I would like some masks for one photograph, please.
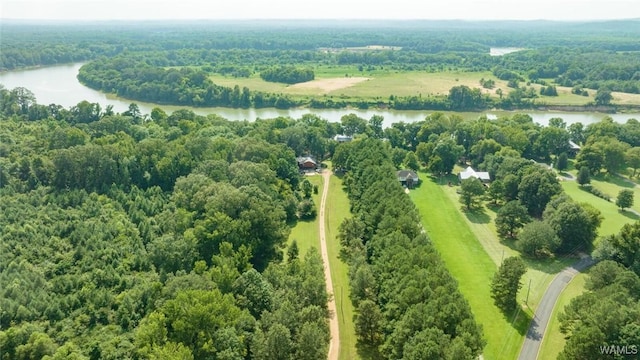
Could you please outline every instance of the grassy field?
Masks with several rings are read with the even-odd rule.
[[[326,222],[325,227],[328,252],[329,257],[337,311],[340,329],[340,350],[339,359],[360,359],[356,346],[357,339],[355,333],[353,321],[354,310],[349,297],[348,266],[339,259],[340,248],[340,244],[337,238],[339,224],[347,217],[350,216],[348,198],[342,187],[342,181],[339,177],[332,175],[329,186],[329,189],[325,211],[325,218]]]
[[[298,98],[303,98],[317,96],[328,96],[352,101],[359,100],[387,100],[390,95],[406,96],[446,95],[453,86],[463,85],[479,89],[497,98],[495,91],[501,88],[505,97],[512,89],[507,86],[507,82],[497,78],[490,72],[468,72],[452,70],[432,73],[424,71],[402,71],[387,69],[380,69],[359,71],[357,66],[333,65],[308,65],[314,69],[316,86],[297,86],[264,81],[257,72],[246,78],[239,78],[217,74],[210,75],[210,79],[217,84],[230,87],[237,85],[264,92],[285,94]],[[589,96],[573,95],[570,87],[555,86],[559,96],[539,96],[534,102],[543,105],[573,105],[577,106],[586,105],[594,102],[595,90],[589,90]],[[640,94],[631,94],[614,92],[612,103],[621,105],[640,104]],[[492,89],[485,89],[481,87],[479,82],[481,78],[494,80],[496,86]],[[542,86],[537,84],[531,84],[538,94]],[[363,78],[362,81],[354,83],[353,78]],[[331,79],[331,85],[327,88],[325,81]],[[553,79],[548,79],[549,83],[553,85]],[[342,81],[344,85],[338,85]]]
[[[416,189],[411,191],[410,195],[420,212],[425,229],[445,262],[450,272],[458,281],[460,290],[468,301],[477,320],[483,326],[485,337],[488,342],[483,354],[485,359],[515,359],[519,351],[530,320],[529,314],[521,312],[514,322],[513,316],[506,317],[494,304],[490,296],[490,282],[497,268],[496,263],[487,252],[461,213],[457,202],[452,202],[448,194],[448,185],[439,185],[425,174],[421,173],[423,183]],[[451,186],[451,191],[455,192]]]
[[[456,191],[457,187],[442,186],[442,188],[452,204],[456,205],[457,209],[494,263],[498,267],[504,258],[519,255],[513,242],[501,242],[497,236],[494,220],[500,207],[489,205],[480,211],[470,212],[462,211]],[[523,258],[528,267],[528,271],[523,277],[523,287],[518,296],[519,302],[524,305],[529,315],[532,316],[546,289],[556,274],[577,260],[573,258],[535,259]]]
[[[635,210],[640,212],[640,188],[634,186],[634,185],[627,182],[622,177],[615,175],[610,175],[602,174],[591,178],[591,185],[597,188],[605,193],[611,197],[614,202],[620,190],[627,189],[633,190],[634,194],[634,205],[631,207]]]
[[[214,83],[225,86],[245,86],[252,90],[301,96],[324,95],[345,98],[386,99],[391,95],[401,96],[424,95],[446,95],[453,86],[464,85],[495,94],[496,88],[502,88],[506,95],[509,91],[506,82],[498,79],[489,72],[469,72],[449,71],[433,73],[422,71],[398,71],[386,70],[360,71],[354,66],[316,66],[314,70],[316,80],[331,79],[337,80],[352,77],[363,77],[368,79],[346,87],[325,92],[312,88],[300,88],[284,84],[268,82],[261,79],[258,74],[254,74],[248,78],[238,78],[216,74],[209,76]],[[479,82],[481,78],[492,79],[496,82],[496,86],[493,90],[482,89]]]
[[[628,212],[620,212],[614,202],[609,202],[581,189],[575,181],[564,181],[561,184],[565,192],[575,201],[589,203],[599,210],[603,216],[603,220],[598,232],[599,237],[618,233],[621,228],[624,224],[636,221],[639,217],[632,213]],[[618,188],[617,185],[607,183],[606,189]],[[593,183],[598,188],[604,190],[604,185]]]
[[[558,355],[563,348],[566,342],[564,336],[560,331],[560,324],[558,318],[559,313],[563,311],[564,307],[574,298],[582,294],[584,290],[584,286],[587,275],[587,273],[581,273],[576,275],[561,294],[552,313],[548,327],[541,345],[538,359],[556,359]]]
[[[318,218],[317,217],[313,220],[309,221],[298,221],[292,229],[288,239],[287,247],[295,238],[299,248],[299,257],[303,258],[310,247],[315,247],[319,252],[320,247]],[[318,186],[318,194],[312,194],[312,197],[317,209],[320,205],[320,197],[322,193],[324,184],[323,185],[322,177],[318,175],[304,177],[307,179],[314,185]]]

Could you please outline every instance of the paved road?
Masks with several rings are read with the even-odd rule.
[[[571,266],[566,268],[557,275],[550,284],[542,298],[536,310],[528,331],[519,356],[518,360],[536,360],[538,356],[540,345],[544,336],[549,320],[558,298],[566,286],[573,278],[577,274],[594,264],[592,258],[587,256]]]
[[[326,287],[326,291],[330,295],[328,305],[328,309],[330,313],[330,336],[331,336],[328,356],[328,360],[337,360],[339,355],[340,340],[339,339],[339,328],[335,300],[333,293],[333,289],[330,266],[326,242],[325,231],[325,208],[328,191],[331,172],[327,169],[323,169],[322,175],[324,183],[319,212],[319,231],[321,254],[324,266],[324,271]]]

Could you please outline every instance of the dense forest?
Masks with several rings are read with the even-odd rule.
[[[0,261],[0,346],[2,359],[121,359],[125,358],[310,359],[325,358],[328,344],[327,301],[321,257],[314,249],[299,259],[296,246],[284,249],[291,226],[302,216],[300,205],[305,201],[295,156],[310,151],[323,152],[335,130],[328,122],[313,118],[299,120],[279,119],[257,122],[231,122],[214,116],[197,116],[189,111],[177,111],[170,115],[155,110],[152,120],[144,121],[139,113],[116,114],[98,110],[95,118],[82,121],[74,115],[83,105],[52,115],[45,106],[39,116],[29,116],[29,109],[42,107],[35,102],[19,103],[17,94],[27,92],[2,89],[0,119],[0,206],[1,210]],[[294,148],[287,145],[300,131],[307,137]]]

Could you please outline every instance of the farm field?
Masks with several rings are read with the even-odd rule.
[[[429,73],[424,71],[366,70],[360,72],[355,66],[320,66],[314,68],[316,79],[310,82],[291,85],[263,81],[258,74],[253,74],[248,78],[240,78],[215,74],[209,77],[214,83],[225,86],[245,86],[252,90],[286,94],[294,96],[313,96],[322,95],[352,98],[375,99],[379,98],[385,100],[391,95],[400,96],[409,96],[446,95],[452,87],[459,85],[465,85],[471,88],[479,88],[485,93],[495,94],[495,89],[502,88],[506,95],[509,90],[505,81],[497,79],[489,72],[474,72],[452,71]],[[481,88],[479,81],[483,79],[493,79],[496,83],[496,87],[490,90]]]

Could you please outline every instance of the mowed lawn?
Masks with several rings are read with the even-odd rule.
[[[640,188],[631,183],[628,182],[620,176],[603,174],[596,177],[591,177],[591,184],[603,192],[610,196],[614,203],[620,191],[624,189],[632,190],[634,193],[634,202],[632,209],[640,212]]]
[[[314,247],[320,252],[318,216],[314,219],[309,221],[305,220],[300,220],[296,222],[295,226],[292,227],[287,246],[289,246],[295,238],[298,245],[300,258],[304,258],[305,255],[309,248]],[[323,183],[321,175],[311,175],[303,178],[309,180],[312,185],[318,186],[318,194],[312,194],[312,198],[319,212],[320,203],[320,199],[323,189]],[[285,259],[286,257],[286,250],[285,252]]]
[[[557,301],[552,314],[539,352],[538,359],[556,359],[558,355],[564,347],[566,341],[564,335],[560,331],[560,323],[557,316],[564,311],[565,306],[569,304],[572,299],[580,295],[584,292],[584,286],[588,271],[586,273],[581,273],[575,276],[571,282],[567,286],[561,294]]]
[[[458,209],[460,204],[452,201],[443,189],[446,185],[439,185],[425,173],[421,173],[422,183],[418,188],[411,191],[410,196],[420,212],[423,224],[429,236],[445,262],[450,273],[457,279],[460,290],[468,301],[476,319],[482,325],[487,343],[483,353],[484,359],[513,359],[517,357],[529,323],[527,316],[522,311],[514,322],[513,316],[506,317],[493,303],[490,293],[490,282],[497,268],[496,264],[488,254]]]
[[[521,255],[516,249],[513,241],[501,242],[498,237],[495,226],[495,219],[499,207],[488,204],[480,211],[469,212],[463,211],[459,202],[459,196],[456,192],[459,186],[440,186],[450,200],[463,217],[474,234],[496,266],[499,266],[504,258]],[[523,286],[518,294],[518,300],[520,304],[524,304],[528,315],[532,317],[545,291],[557,273],[578,259],[574,258],[532,259],[523,258],[528,267],[527,273],[522,278]]]
[[[349,290],[348,267],[339,257],[340,251],[340,244],[337,238],[339,226],[345,218],[350,216],[349,200],[342,186],[342,179],[335,175],[332,175],[330,180],[326,206],[325,209],[325,226],[327,247],[332,277],[333,289],[333,295],[335,299],[340,333],[340,348],[339,359],[344,360],[360,358],[356,348],[357,339],[355,333],[353,321],[354,310],[349,296],[350,292]]]
[[[615,195],[611,203],[590,193],[580,189],[579,185],[574,181],[563,181],[561,184],[565,192],[575,201],[581,203],[586,203],[590,204],[600,211],[603,218],[603,220],[598,232],[598,236],[605,236],[618,233],[624,224],[635,222],[639,217],[632,213],[627,211],[622,212],[615,204]],[[623,188],[614,184],[606,183],[609,190],[614,189],[618,191]],[[604,188],[601,183],[593,184],[599,189]]]

